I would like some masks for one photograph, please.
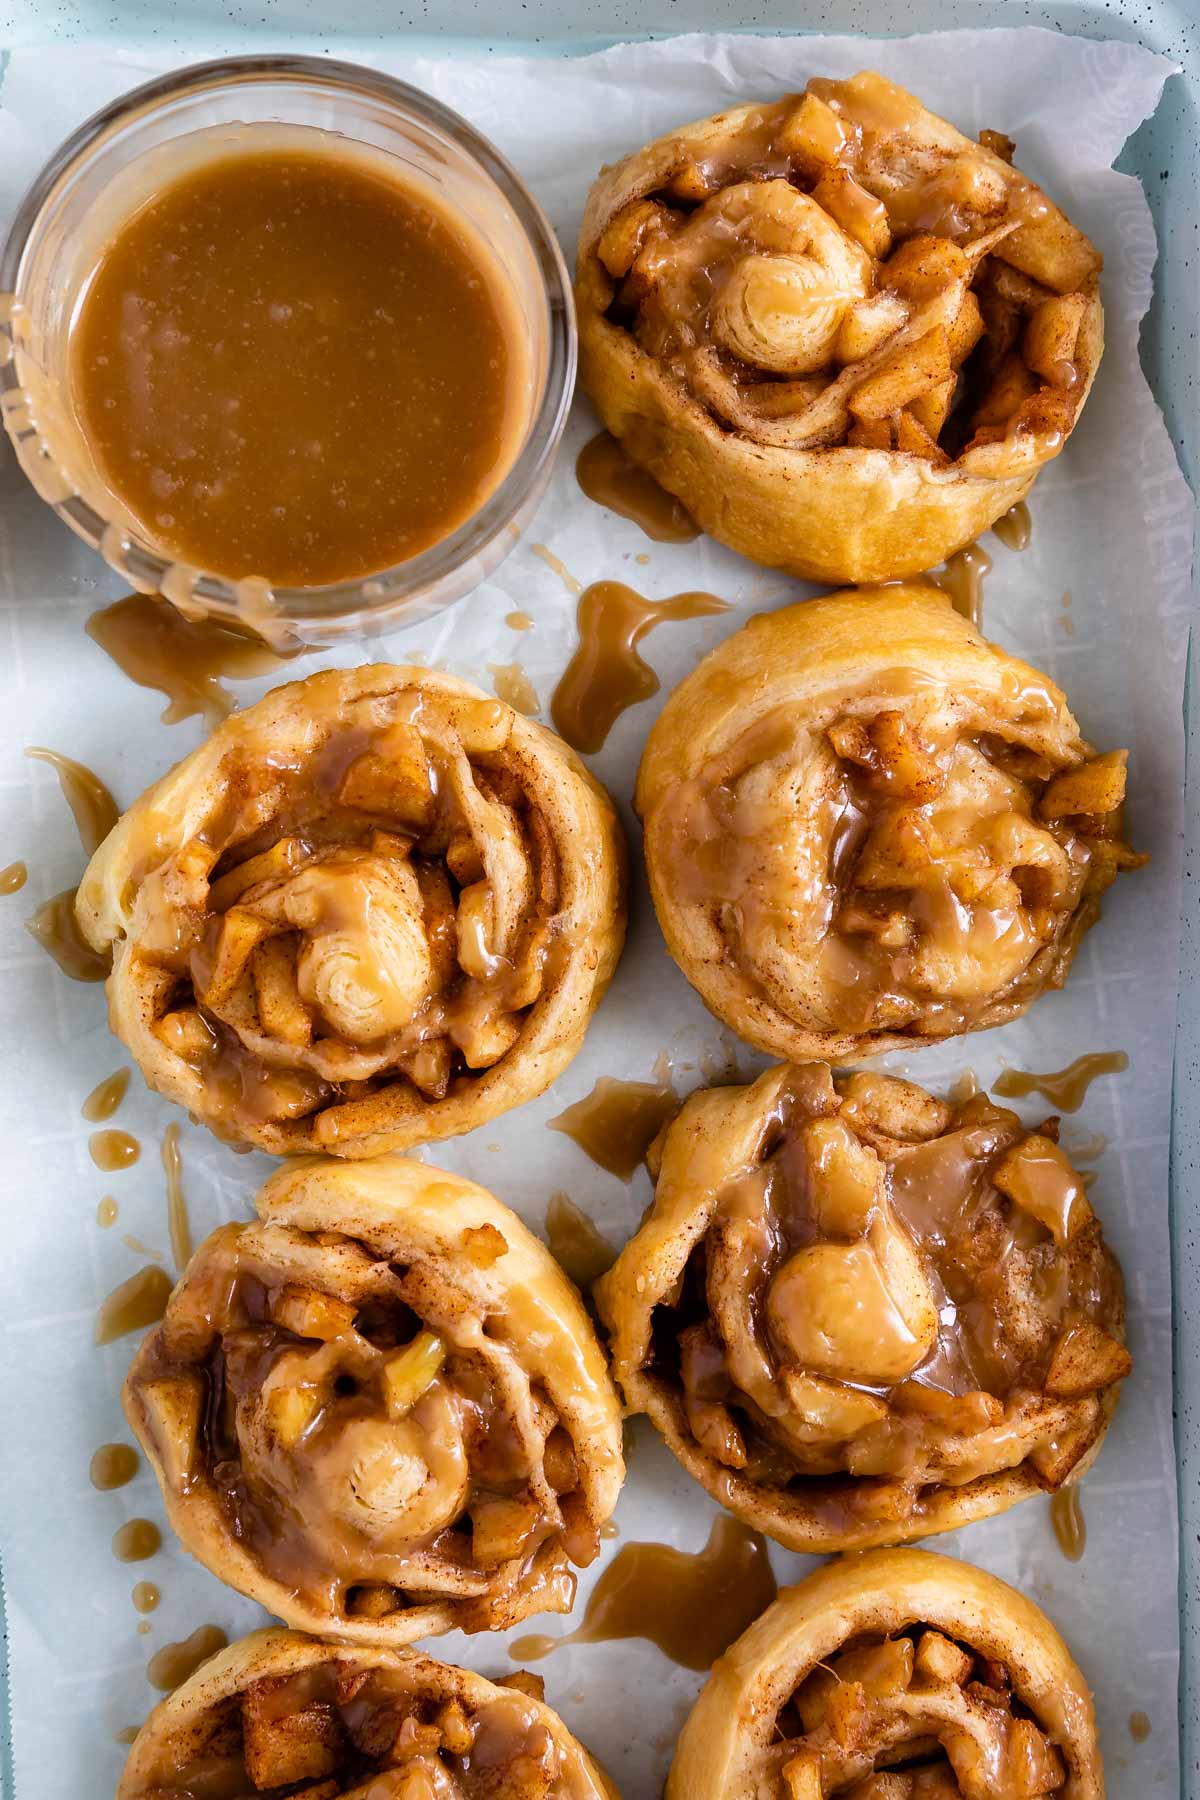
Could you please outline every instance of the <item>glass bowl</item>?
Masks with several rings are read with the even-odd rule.
[[[421,91],[364,67],[317,58],[272,54],[196,65],[138,88],[94,116],[60,147],[41,172],[17,211],[0,260],[0,412],[22,468],[44,501],[138,591],[162,593],[189,617],[211,616],[252,629],[280,648],[416,621],[456,601],[483,581],[518,541],[544,491],[569,408],[575,373],[576,339],[570,283],[561,252],[544,213],[506,160],[462,118]],[[531,386],[526,432],[509,471],[480,509],[444,539],[402,563],[358,579],[317,587],[273,587],[261,579],[228,580],[174,560],[136,521],[99,475],[73,408],[68,377],[68,342],[74,309],[112,227],[163,183],[164,171],[245,145],[263,125],[335,132],[374,156],[395,157],[406,183],[431,189],[450,212],[465,213],[507,275],[526,340]]]

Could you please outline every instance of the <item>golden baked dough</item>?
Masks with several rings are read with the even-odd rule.
[[[536,1800],[620,1800],[606,1776],[551,1708],[523,1686],[501,1684],[416,1652],[323,1643],[296,1633],[272,1628],[253,1633],[206,1661],[188,1681],[156,1706],[134,1740],[117,1793],[117,1800],[186,1800],[194,1794],[235,1797],[286,1793],[296,1800]]]
[[[933,587],[900,585],[831,595],[754,618],[716,650],[675,690],[651,732],[639,771],[635,803],[645,825],[645,854],[654,904],[671,953],[711,1010],[745,1040],[779,1057],[851,1059],[995,1025],[1021,1014],[1043,989],[1062,985],[1079,940],[1098,914],[1098,897],[1119,870],[1143,862],[1120,840],[1126,752],[1097,755],[1083,739],[1062,693],[1048,678],[989,643]]]
[[[711,535],[757,561],[815,580],[868,582],[921,572],[965,545],[1028,493],[1037,471],[1062,448],[1088,392],[1104,346],[1098,251],[1011,162],[1012,143],[990,131],[976,144],[874,72],[843,80],[813,79],[802,96],[741,106],[668,134],[603,172],[590,191],[579,243],[576,284],[581,380],[607,427]]]
[[[681,1734],[666,1788],[666,1800],[879,1800],[1023,1800],[1035,1795],[1070,1800],[1104,1800],[1104,1780],[1091,1694],[1065,1643],[1045,1615],[1014,1588],[968,1564],[918,1550],[890,1550],[832,1562],[782,1594],[718,1661]]]
[[[78,892],[78,921],[95,949],[111,949],[110,1019],[151,1085],[223,1135],[279,1154],[315,1150],[355,1158],[460,1134],[541,1093],[573,1058],[616,964],[624,934],[624,845],[610,798],[555,735],[454,676],[421,668],[378,666],[320,673],[279,689],[224,724],[131,807],[94,856]]]
[[[595,1289],[616,1376],[631,1411],[648,1413],[683,1466],[724,1506],[794,1551],[835,1550],[901,1542],[955,1527],[1078,1479],[1098,1452],[1128,1368],[1121,1277],[1078,1176],[1057,1145],[1057,1120],[1034,1132],[982,1095],[949,1104],[902,1080],[864,1073],[838,1076],[818,1063],[773,1068],[752,1085],[693,1094],[658,1142],[655,1201],[642,1226]]]
[[[201,1245],[131,1367],[124,1389],[125,1411],[160,1480],[171,1524],[187,1549],[215,1573],[295,1627],[351,1640],[403,1645],[435,1631],[504,1629],[535,1611],[568,1612],[576,1584],[567,1562],[590,1563],[624,1478],[619,1408],[602,1352],[578,1295],[545,1248],[494,1196],[471,1183],[407,1158],[387,1156],[359,1164],[305,1158],[271,1177],[257,1196],[258,1223],[225,1225]]]

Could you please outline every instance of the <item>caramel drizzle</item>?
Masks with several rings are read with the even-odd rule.
[[[124,1486],[133,1479],[138,1471],[140,1461],[138,1453],[132,1446],[121,1443],[113,1443],[100,1446],[93,1455],[89,1468],[89,1478],[93,1487],[100,1491],[112,1491]]]
[[[628,1184],[632,1179],[662,1127],[679,1109],[679,1099],[670,1083],[625,1081],[601,1076],[587,1096],[547,1122],[550,1128],[570,1137],[594,1163]]]
[[[965,618],[977,629],[981,627],[983,614],[984,582],[992,567],[991,556],[977,544],[970,544],[947,559],[943,569],[929,576],[933,583],[945,593],[958,613]]]
[[[660,679],[638,653],[638,645],[657,625],[730,611],[730,604],[707,592],[685,592],[660,601],[649,600],[621,582],[604,580],[591,584],[580,596],[578,610],[579,643],[555,690],[550,708],[557,731],[576,749],[591,755],[602,749],[615,722],[625,710],[659,692]]]
[[[705,1671],[775,1598],[776,1584],[763,1535],[723,1512],[714,1519],[708,1542],[701,1552],[689,1553],[662,1544],[630,1543],[621,1549],[600,1576],[588,1600],[582,1624],[567,1635],[530,1634],[512,1641],[508,1651],[518,1661],[538,1660],[563,1645],[646,1638],[680,1667]]]
[[[88,634],[134,684],[161,692],[169,702],[161,716],[163,724],[173,724],[198,714],[211,726],[232,712],[236,703],[219,678],[246,679],[276,671],[286,658],[257,640],[209,620],[189,621],[161,597],[132,594],[91,615],[86,626]]]
[[[1092,1082],[1103,1075],[1123,1072],[1130,1064],[1126,1052],[1117,1052],[1085,1053],[1063,1069],[1046,1073],[1037,1073],[1011,1069],[1004,1070],[993,1085],[992,1091],[1004,1097],[1022,1098],[1038,1093],[1060,1112],[1075,1113],[1082,1106]]]
[[[54,895],[25,920],[26,929],[69,978],[80,982],[93,983],[104,981],[111,972],[111,953],[96,952],[81,934],[75,911],[76,890],[71,888]]]
[[[24,887],[28,878],[28,868],[25,862],[17,860],[0,870],[0,896],[7,896],[19,891]]]
[[[1007,549],[1014,552],[1025,551],[1031,540],[1032,526],[1029,508],[1026,502],[1017,503],[993,523],[992,529],[996,536]]]
[[[592,1220],[562,1191],[552,1194],[546,1210],[545,1225],[548,1247],[560,1266],[577,1287],[586,1292],[596,1280],[612,1266],[617,1254],[616,1250],[600,1233]]]
[[[103,1172],[115,1172],[134,1165],[140,1157],[140,1146],[136,1138],[124,1131],[116,1129],[106,1129],[92,1134],[89,1139],[89,1153],[95,1166]]]
[[[180,1126],[173,1122],[164,1131],[161,1146],[161,1160],[166,1180],[168,1227],[173,1258],[178,1271],[182,1272],[192,1254],[192,1239],[182,1178],[182,1159],[179,1147]]]
[[[665,490],[652,475],[631,458],[623,446],[606,430],[592,438],[581,451],[576,462],[576,476],[579,487],[590,500],[633,521],[654,542],[683,543],[694,541],[701,532],[679,500]]]
[[[98,1311],[94,1332],[94,1343],[103,1345],[156,1323],[163,1317],[172,1287],[169,1276],[159,1266],[147,1265],[122,1282],[105,1300]]]
[[[62,792],[72,813],[85,854],[91,856],[116,823],[119,816],[119,809],[110,791],[100,778],[83,764],[56,751],[41,747],[28,747],[25,752],[28,757],[49,764],[57,774]]]
[[[151,1658],[147,1666],[147,1677],[153,1686],[163,1693],[172,1692],[190,1678],[205,1660],[227,1646],[228,1639],[224,1631],[213,1625],[200,1625],[185,1641],[165,1644]]]
[[[92,1123],[102,1123],[111,1118],[118,1109],[124,1098],[128,1088],[131,1071],[127,1068],[121,1068],[100,1082],[87,1096],[81,1108],[81,1114],[85,1121]]]
[[[1050,1514],[1056,1541],[1061,1552],[1070,1562],[1078,1562],[1084,1554],[1087,1534],[1078,1485],[1073,1485],[1062,1489],[1050,1498]]]

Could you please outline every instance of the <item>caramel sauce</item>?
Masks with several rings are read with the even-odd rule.
[[[653,541],[683,544],[695,540],[701,533],[683,505],[627,454],[623,446],[605,430],[586,443],[576,462],[576,478],[581,489],[590,500],[635,522]]]
[[[687,592],[656,602],[647,599],[617,580],[591,583],[580,597],[578,611],[579,644],[555,690],[551,708],[554,723],[561,736],[576,749],[590,754],[600,750],[620,713],[659,691],[660,679],[638,654],[637,646],[650,631],[662,623],[712,615],[729,610],[729,604],[706,592]]]
[[[130,1746],[135,1742],[139,1734],[140,1726],[127,1726],[119,1730],[115,1736],[115,1741],[122,1746]]]
[[[647,1638],[680,1667],[705,1671],[774,1599],[777,1591],[763,1536],[731,1516],[722,1514],[715,1518],[706,1548],[695,1555],[659,1544],[633,1543],[622,1548],[601,1575],[588,1600],[582,1624],[573,1632],[559,1638],[537,1633],[517,1639],[509,1647],[509,1654],[517,1661],[537,1660],[564,1644]]]
[[[523,632],[533,629],[535,620],[526,612],[518,609],[509,612],[505,617],[505,623],[511,630]]]
[[[159,1588],[153,1583],[146,1581],[137,1582],[132,1591],[132,1599],[135,1610],[144,1615],[154,1611],[160,1603],[161,1595]]]
[[[126,1563],[147,1560],[158,1552],[162,1542],[160,1529],[148,1519],[135,1518],[122,1525],[113,1536],[112,1543],[113,1554],[118,1560]]]
[[[1018,552],[1025,550],[1031,539],[1031,519],[1027,503],[1022,501],[1017,503],[993,523],[992,529],[1003,545],[1011,551]]]
[[[1062,1489],[1053,1495],[1050,1502],[1051,1520],[1059,1549],[1069,1561],[1076,1562],[1082,1558],[1086,1545],[1086,1524],[1082,1511],[1078,1486],[1074,1485]]]
[[[26,928],[70,979],[92,983],[104,981],[111,971],[111,955],[95,952],[82,936],[75,914],[75,889],[67,889],[55,895],[35,911],[25,922]]]
[[[1037,1092],[1059,1112],[1074,1113],[1081,1107],[1092,1082],[1102,1075],[1122,1072],[1128,1067],[1129,1059],[1124,1052],[1085,1053],[1062,1070],[1041,1074],[1013,1069],[1005,1069],[992,1086],[992,1091],[1004,1097],[1022,1098]]]
[[[932,573],[930,578],[948,597],[956,610],[978,629],[982,622],[984,581],[992,566],[992,558],[977,544],[971,544],[948,558],[942,570]]]
[[[285,659],[255,639],[210,621],[188,621],[168,601],[156,596],[132,594],[91,615],[86,626],[88,634],[135,684],[161,692],[168,702],[161,721],[170,725],[197,714],[213,725],[234,710],[234,699],[221,684],[221,678],[244,679],[276,671]]]
[[[127,1068],[121,1068],[103,1080],[89,1093],[81,1108],[82,1117],[88,1122],[99,1123],[106,1121],[114,1115],[124,1098],[128,1088],[131,1071]]]
[[[166,1179],[168,1224],[172,1254],[177,1270],[182,1271],[192,1255],[192,1240],[185,1196],[182,1183],[182,1161],[179,1145],[180,1128],[177,1123],[170,1123],[164,1132],[161,1147],[161,1160]]]
[[[97,1223],[100,1227],[106,1229],[111,1227],[116,1222],[119,1210],[116,1200],[111,1196],[105,1196],[98,1202],[96,1215]]]
[[[163,1317],[172,1287],[169,1276],[159,1266],[149,1265],[137,1271],[111,1293],[101,1305],[95,1323],[94,1340],[97,1345],[107,1344],[123,1336],[156,1323]]]
[[[591,1160],[626,1183],[631,1181],[657,1134],[679,1109],[680,1101],[669,1084],[625,1081],[601,1076],[590,1094],[548,1122],[549,1128],[567,1134]]]
[[[215,1625],[201,1625],[185,1641],[163,1645],[150,1660],[147,1666],[147,1677],[153,1686],[163,1692],[172,1692],[190,1678],[203,1662],[227,1645],[227,1635]]]
[[[89,1139],[89,1152],[94,1165],[104,1172],[114,1172],[129,1167],[140,1158],[140,1144],[131,1134],[117,1129],[108,1129],[93,1133]]]
[[[502,665],[488,664],[493,680],[494,690],[498,698],[524,716],[535,715],[540,709],[540,703],[535,689],[522,667],[516,663]]]
[[[1134,1710],[1129,1717],[1128,1726],[1130,1734],[1135,1743],[1143,1743],[1151,1734],[1151,1723],[1147,1714],[1140,1710]]]
[[[112,1491],[125,1485],[134,1478],[140,1465],[139,1453],[131,1446],[121,1443],[101,1445],[93,1455],[89,1468],[89,1476],[92,1486],[100,1491]]]
[[[551,1195],[546,1211],[545,1224],[548,1246],[556,1261],[577,1287],[584,1291],[612,1266],[618,1252],[599,1232],[591,1219],[562,1191]]]
[[[569,593],[576,597],[582,593],[583,585],[566,567],[562,560],[543,543],[534,543],[531,547],[532,551],[558,576]]]
[[[106,785],[86,766],[56,751],[41,747],[28,747],[26,753],[27,757],[47,763],[57,774],[62,792],[72,813],[84,851],[91,856],[115,824],[119,816],[119,809]]]
[[[15,861],[0,870],[0,896],[5,896],[20,891],[25,885],[28,878],[28,867],[23,861]]]
[[[437,543],[476,513],[506,475],[524,434],[531,385],[514,296],[500,267],[466,218],[325,134],[313,131],[304,144],[220,153],[165,186],[125,220],[102,254],[78,305],[71,340],[72,399],[100,474],[154,543],[179,562],[233,579],[251,576],[299,588],[350,581],[405,561]]]

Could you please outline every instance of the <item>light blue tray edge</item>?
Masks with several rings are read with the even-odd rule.
[[[0,14],[0,44],[17,45],[145,36],[159,48],[178,48],[181,61],[202,54],[253,49],[287,39],[292,48],[329,49],[352,58],[354,46],[404,36],[415,50],[444,54],[492,52],[575,54],[627,38],[706,30],[857,32],[875,36],[993,25],[1036,24],[1088,36],[1126,38],[1173,58],[1180,66],[1155,114],[1130,140],[1117,165],[1143,181],[1160,240],[1154,299],[1142,332],[1142,361],[1194,493],[1200,471],[1200,0],[1111,0],[1103,6],[1084,0],[1039,7],[1009,0],[829,0],[814,17],[780,19],[773,3],[761,13],[712,0],[529,0],[516,13],[510,0],[443,0],[432,18],[428,0],[409,6],[377,0],[340,0],[336,31],[319,20],[320,0],[200,0],[170,13],[151,0],[70,0],[50,19],[39,0],[13,0]],[[1188,744],[1180,989],[1176,1024],[1171,1161],[1175,1419],[1180,1507],[1180,1670],[1181,1796],[1200,1796],[1200,1696],[1191,1678],[1200,1665],[1200,1212],[1200,1005],[1200,891],[1191,878],[1200,865],[1200,643],[1192,629],[1184,705]],[[15,1800],[3,1572],[0,1564],[0,1797]],[[1199,616],[1200,572],[1193,564],[1192,618]],[[0,83],[9,52],[0,50]]]

